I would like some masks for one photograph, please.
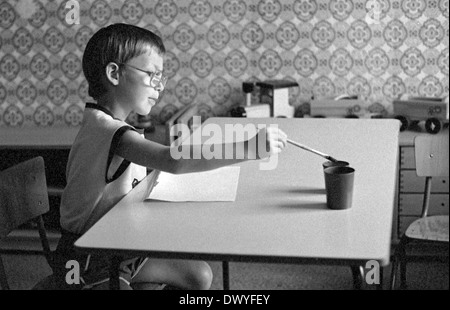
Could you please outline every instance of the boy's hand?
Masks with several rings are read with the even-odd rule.
[[[273,155],[278,154],[286,147],[287,143],[287,135],[281,130],[276,127],[266,127],[259,130],[257,136],[256,134],[258,149],[258,154],[257,158],[261,158],[260,159],[272,156]]]

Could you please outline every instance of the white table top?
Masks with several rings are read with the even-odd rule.
[[[214,118],[207,121],[223,125],[232,122],[267,124],[277,124],[292,139],[340,159],[348,161],[356,169],[353,205],[349,210],[327,210],[322,163],[326,160],[316,155],[289,145],[279,157],[277,169],[270,171],[259,171],[260,161],[242,162],[236,202],[175,203],[161,202],[142,202],[151,178],[148,177],[142,182],[74,244],[81,249],[117,252],[131,252],[156,257],[193,258],[217,260],[284,262],[339,264],[364,262],[374,259],[386,266],[389,262],[398,154],[399,122],[394,120],[330,119],[242,119]]]

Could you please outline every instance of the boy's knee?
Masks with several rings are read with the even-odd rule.
[[[213,274],[210,266],[205,262],[200,267],[195,274],[191,274],[189,281],[192,290],[206,290],[210,289],[212,282],[213,278]]]

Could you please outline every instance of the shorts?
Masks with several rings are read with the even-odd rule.
[[[72,244],[81,236],[66,231],[62,231],[61,239],[60,239],[56,250],[53,254],[53,259],[51,265],[60,287],[66,289],[90,289],[109,281],[109,275],[110,261],[107,256],[103,256],[98,254],[85,254],[77,251]],[[130,286],[132,280],[139,272],[147,261],[147,257],[122,257],[119,272],[119,278],[123,285]],[[66,264],[69,260],[78,262],[80,269],[80,285],[68,285],[65,279],[67,273]]]
[[[109,276],[110,261],[105,257],[97,255],[87,255],[83,270],[81,274],[83,285],[82,289],[90,289],[109,281],[110,277]],[[137,275],[148,259],[144,257],[137,257],[125,259],[121,262],[119,269],[119,280],[123,282],[124,285],[130,286],[133,278]]]

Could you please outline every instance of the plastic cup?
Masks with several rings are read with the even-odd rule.
[[[335,210],[343,210],[351,208],[352,204],[354,181],[355,169],[348,167],[331,167],[324,169],[325,183],[327,202],[327,208]]]

